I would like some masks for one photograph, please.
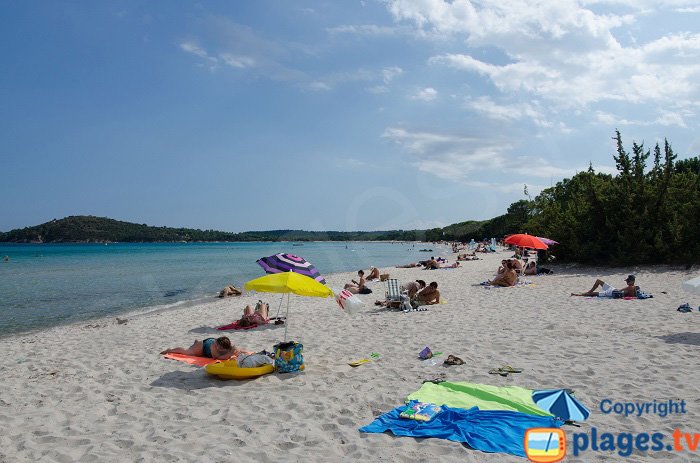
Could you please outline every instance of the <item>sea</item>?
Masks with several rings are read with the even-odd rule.
[[[433,255],[446,255],[446,249],[433,244],[407,242],[247,242],[243,243],[125,243],[91,244],[0,244],[0,336],[38,330],[53,326],[142,311],[159,310],[214,298],[224,286],[231,284],[241,288],[246,281],[265,274],[255,260],[282,252],[301,256],[313,264],[322,275],[367,269],[372,265],[380,268],[424,260]],[[420,250],[433,249],[432,254]]]

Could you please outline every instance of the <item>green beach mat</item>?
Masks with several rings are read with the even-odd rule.
[[[520,412],[532,415],[543,416],[553,416],[536,405],[532,399],[533,390],[527,389],[515,386],[501,387],[465,382],[446,382],[436,383],[425,382],[420,389],[407,397],[407,401],[413,400],[458,408],[468,409],[475,406],[482,410],[503,410]]]

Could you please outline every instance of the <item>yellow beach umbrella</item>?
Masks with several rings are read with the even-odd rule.
[[[285,333],[284,340],[286,343],[287,335],[287,329],[289,318],[289,294],[292,293],[302,296],[313,297],[331,297],[335,294],[328,287],[309,277],[291,271],[288,272],[269,274],[247,282],[245,283],[244,288],[251,291],[278,293],[287,293],[288,297],[287,304],[287,320],[285,324]]]

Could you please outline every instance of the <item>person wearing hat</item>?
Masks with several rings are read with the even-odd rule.
[[[614,297],[614,292],[619,292],[623,295],[620,297],[636,297],[636,293],[638,288],[635,284],[635,276],[630,274],[625,280],[627,286],[621,289],[616,289],[599,279],[597,279],[593,287],[588,291],[584,293],[571,293],[571,296],[598,297],[607,297],[611,298]],[[600,287],[602,291],[597,291],[595,290]]]

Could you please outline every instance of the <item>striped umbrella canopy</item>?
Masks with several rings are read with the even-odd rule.
[[[313,279],[322,284],[326,284],[325,279],[321,276],[319,271],[310,263],[301,257],[287,253],[279,253],[272,256],[260,258],[256,262],[268,273],[278,273],[290,271],[304,275]]]
[[[568,421],[585,421],[591,413],[588,409],[565,390],[544,390],[534,391],[532,395],[533,401],[543,410],[547,411],[556,417]]]
[[[560,244],[560,243],[551,239],[543,237],[536,237],[545,244],[549,246],[554,245]]]

